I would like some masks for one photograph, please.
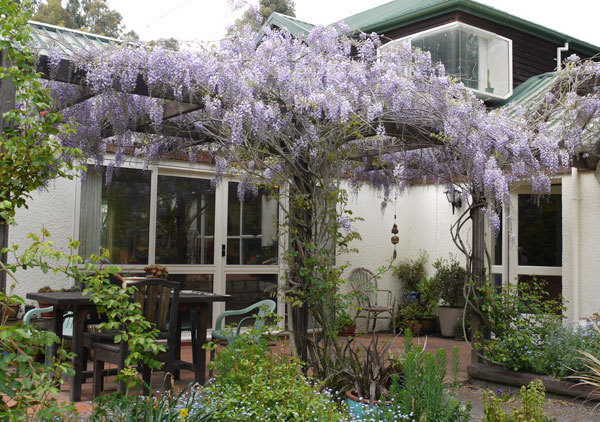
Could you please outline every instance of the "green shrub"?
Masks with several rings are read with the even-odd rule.
[[[404,340],[402,363],[403,374],[402,379],[396,378],[390,393],[390,397],[393,403],[386,412],[389,420],[397,420],[398,415],[410,415],[414,421],[449,422],[470,421],[471,402],[465,405],[458,401],[453,388],[458,387],[458,348],[453,349],[453,382],[449,387],[444,384],[447,360],[445,349],[438,349],[436,356],[429,352],[424,352],[423,347],[412,345],[412,337],[407,330]]]
[[[440,298],[443,302],[445,306],[454,307],[464,307],[465,303],[465,299],[463,290],[468,278],[468,271],[458,262],[454,256],[450,255],[449,259],[440,258],[432,265],[436,270],[433,280],[432,290],[435,292],[435,296]]]
[[[251,336],[242,335],[237,338],[235,343],[219,351],[212,366],[216,374],[215,378],[205,386],[202,396],[202,405],[210,413],[212,421],[251,421],[255,420],[268,421],[343,421],[344,416],[331,396],[327,391],[321,391],[318,385],[312,384],[302,375],[301,366],[298,361],[287,356],[272,353],[263,345],[255,343]]]
[[[548,337],[550,330],[562,323],[562,306],[558,301],[548,299],[542,285],[534,283],[529,285],[508,285],[497,291],[496,287],[490,283],[486,283],[480,290],[481,303],[480,307],[484,322],[497,337],[493,340],[486,340],[478,344],[482,353],[486,358],[507,368],[516,371],[523,370],[532,371],[539,367],[544,349],[544,343]]]
[[[523,386],[520,393],[523,404],[522,408],[515,408],[512,414],[508,414],[502,409],[502,405],[505,401],[505,399],[491,392],[485,392],[483,396],[484,414],[484,422],[549,422],[555,420],[544,415],[543,410],[543,406],[545,402],[545,388],[542,382],[538,379],[534,379],[527,387]]]
[[[425,276],[425,267],[428,257],[427,253],[421,250],[417,258],[412,260],[407,260],[401,261],[398,265],[393,267],[394,271],[403,285],[404,290],[409,292],[412,291],[419,291],[419,285]]]

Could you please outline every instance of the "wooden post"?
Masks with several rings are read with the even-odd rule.
[[[15,87],[10,78],[6,78],[4,79],[0,79],[0,132],[4,132],[5,128],[8,128],[11,124],[4,116],[5,113],[15,108]],[[8,238],[9,230],[7,222],[4,219],[0,218],[0,250],[8,246]],[[9,66],[9,59],[6,51],[0,51],[0,67],[5,68]],[[1,291],[6,292],[6,275],[5,271],[0,270],[0,287]],[[3,264],[7,264],[7,257],[5,252],[0,255],[0,260]],[[0,139],[0,152],[3,148],[3,135]]]
[[[477,205],[471,210],[472,228],[472,242],[471,265],[471,275],[475,289],[475,293],[477,296],[477,289],[483,285],[485,278],[485,242],[484,235],[485,223],[482,205]],[[479,363],[480,358],[475,346],[483,337],[483,332],[480,318],[478,314],[472,310],[471,315],[471,326],[473,350],[471,356],[471,364]],[[473,200],[474,204],[481,204],[479,198],[474,195]],[[474,304],[478,305],[479,301],[474,298]]]

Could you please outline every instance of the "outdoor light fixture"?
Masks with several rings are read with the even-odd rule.
[[[445,192],[448,202],[452,204],[452,210],[454,216],[455,207],[456,208],[460,208],[462,205],[462,200],[461,196],[462,194],[463,193],[458,190],[454,189],[450,190],[446,190]]]

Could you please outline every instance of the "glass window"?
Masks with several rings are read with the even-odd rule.
[[[99,167],[89,169],[86,177],[82,179],[80,229],[80,254],[86,258],[91,254],[98,254],[100,246],[110,251],[110,261],[114,264],[148,264],[150,194],[151,172],[133,169],[121,168],[115,169],[110,183],[105,183],[106,167]]]
[[[518,199],[518,264],[525,266],[539,266],[562,267],[562,207],[560,194],[551,194],[540,200],[533,195],[527,194],[519,194]]]
[[[278,204],[276,200],[269,198],[267,194],[261,191],[256,197],[247,197],[244,201],[240,201],[237,195],[237,183],[230,181],[228,199],[227,232],[227,264],[258,265],[272,265],[277,264],[278,244],[277,222],[278,214]]]
[[[214,264],[214,259],[215,194],[210,181],[205,179],[165,176],[159,175],[157,191],[156,253],[156,262],[162,264]]]
[[[276,274],[228,274],[226,277],[226,294],[232,296],[231,300],[226,302],[226,310],[239,310],[265,299],[271,299],[276,301],[277,283],[278,278]],[[226,318],[225,324],[232,324],[237,323],[247,315],[235,316]],[[254,323],[253,319],[250,323]]]
[[[511,48],[510,41],[489,32],[476,29],[463,24],[452,24],[454,25],[413,37],[410,41],[412,46],[431,53],[432,62],[442,62],[448,74],[458,78],[466,86],[486,94],[503,97],[508,96],[512,91],[512,82],[510,72],[510,60]]]

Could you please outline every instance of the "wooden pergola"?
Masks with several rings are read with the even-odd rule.
[[[83,47],[92,45],[96,48],[117,44],[121,41],[108,38],[38,23],[32,22],[34,39],[38,43],[36,47],[38,51],[37,70],[43,79],[72,85],[76,87],[76,95],[63,103],[55,105],[55,111],[59,111],[90,100],[103,92],[96,92],[89,86],[85,70],[77,67],[69,56],[68,48]],[[181,97],[187,100],[182,101],[175,97],[172,91],[165,89],[150,89],[141,73],[136,78],[135,87],[126,94],[150,97],[163,100],[163,124],[157,129],[152,126],[150,116],[145,116],[127,129],[133,132],[179,138],[190,140],[194,145],[207,144],[214,141],[192,124],[173,119],[204,108],[201,96],[184,90]],[[387,147],[365,151],[350,160],[372,160],[379,156],[395,152],[433,147],[442,143],[436,138],[431,136],[435,129],[398,124],[394,122],[385,122],[386,135],[395,140]],[[485,271],[484,219],[481,207],[473,208],[471,216],[473,221],[472,242],[472,265],[471,272],[480,284],[484,279]],[[15,89],[7,80],[1,80],[0,85],[0,114],[14,108]],[[49,44],[57,42],[66,54],[58,63],[52,63]],[[5,230],[0,231],[0,248],[6,247],[8,242],[8,227],[4,224]],[[111,138],[115,133],[114,129],[108,125],[102,128],[102,138]],[[7,275],[3,272],[0,276],[0,287],[5,291]],[[479,319],[473,314],[473,332],[479,331]],[[376,135],[372,132],[360,134],[366,137]],[[1,55],[2,65],[6,64],[6,57]],[[113,90],[122,92],[119,86],[115,86]],[[6,263],[6,256],[1,256],[2,261]],[[477,360],[475,352],[473,356]]]

